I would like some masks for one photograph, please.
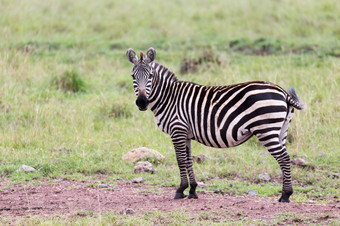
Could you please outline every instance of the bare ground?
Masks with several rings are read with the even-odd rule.
[[[261,219],[267,222],[277,217],[281,213],[285,213],[289,212],[305,216],[313,219],[317,222],[321,222],[330,219],[339,219],[340,215],[340,204],[338,199],[331,203],[314,204],[308,203],[277,203],[277,197],[273,199],[265,197],[249,196],[232,196],[210,193],[211,192],[198,193],[199,199],[193,200],[191,199],[173,200],[175,188],[167,187],[159,187],[151,185],[144,185],[128,183],[122,181],[111,187],[101,187],[88,182],[79,182],[67,180],[63,180],[56,184],[49,184],[25,186],[21,185],[7,186],[8,181],[0,182],[0,216],[17,217],[29,215],[34,216],[47,216],[59,214],[67,216],[71,216],[80,211],[89,211],[98,212],[115,211],[124,215],[129,208],[135,211],[135,215],[156,211],[166,212],[173,211],[184,211],[189,214],[193,215],[210,212],[214,213],[218,218],[233,219],[238,219],[242,217],[253,220]]]

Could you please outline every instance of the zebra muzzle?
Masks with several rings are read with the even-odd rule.
[[[138,97],[136,101],[136,105],[137,105],[140,111],[144,111],[147,110],[148,104],[149,104],[149,100],[147,98],[144,94],[140,94],[139,96],[138,94]]]

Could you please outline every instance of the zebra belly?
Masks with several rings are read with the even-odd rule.
[[[256,116],[246,120],[241,116],[227,123],[219,125],[212,126],[208,123],[206,128],[202,127],[196,129],[193,135],[195,140],[201,143],[211,147],[222,148],[233,147],[241,144],[246,141],[253,136],[253,131],[257,130],[261,128],[269,128],[273,127],[277,128],[281,128],[286,114],[285,110],[279,112],[268,113],[262,114],[256,115]]]
[[[204,141],[202,139],[195,137],[190,138],[198,142],[205,145],[209,147],[218,148],[227,148],[237,146],[245,142],[250,139],[253,135],[253,134],[249,132],[249,133],[243,135],[238,138],[238,140],[229,140],[228,144],[221,140],[217,143],[216,144],[212,144],[208,142]]]
[[[205,145],[209,147],[220,148],[224,148],[233,147],[241,144],[245,142],[253,136],[253,135],[250,131],[246,129],[240,128],[238,131],[237,139],[233,139],[231,134],[225,134],[225,131],[221,130],[220,130],[216,133],[215,131],[211,131],[209,132],[210,136],[205,137],[199,136],[197,136],[197,134],[190,133],[190,137],[189,138],[197,141],[200,143]],[[215,135],[211,136],[213,133]],[[223,137],[224,139],[221,138]]]

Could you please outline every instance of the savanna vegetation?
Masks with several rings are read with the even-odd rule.
[[[293,85],[306,107],[303,111],[297,111],[290,126],[287,149],[292,158],[305,158],[308,167],[303,168],[292,166],[293,185],[296,193],[290,199],[296,202],[331,202],[340,198],[339,176],[340,164],[340,4],[337,0],[273,1],[268,0],[254,1],[243,0],[237,1],[144,1],[140,0],[124,1],[101,0],[97,1],[38,1],[0,0],[0,179],[16,183],[48,181],[52,183],[61,179],[84,180],[99,178],[109,184],[119,179],[129,180],[135,177],[132,164],[122,161],[122,155],[131,149],[142,146],[157,150],[166,156],[165,160],[154,165],[156,174],[143,174],[146,183],[162,186],[177,186],[180,182],[179,173],[171,140],[158,129],[152,111],[140,112],[136,106],[130,73],[132,68],[125,55],[127,48],[144,51],[153,46],[157,52],[157,61],[171,69],[179,79],[209,85],[231,84],[254,80],[263,80],[275,83],[286,89]],[[193,155],[204,154],[211,158],[207,162],[193,165],[197,179],[208,186],[198,190],[212,191],[219,190],[232,194],[243,194],[252,189],[258,191],[258,195],[278,198],[281,190],[281,171],[277,163],[254,138],[239,147],[224,150],[209,148],[193,142]],[[194,223],[211,224],[209,220],[192,219],[185,217],[185,213],[156,213],[149,219],[169,218],[169,224],[176,224],[175,218],[179,224]],[[66,219],[41,218],[32,220],[31,224],[61,224],[65,223],[90,224],[97,222],[98,215],[86,218]],[[103,223],[136,224],[137,220],[107,212]],[[16,171],[23,163],[39,170],[29,173]],[[263,181],[258,176],[266,172],[271,178],[270,182]],[[26,224],[23,219],[14,219],[16,223]],[[140,218],[141,222],[147,223],[146,219]]]

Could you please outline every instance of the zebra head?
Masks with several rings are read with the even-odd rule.
[[[133,84],[136,96],[137,96],[136,104],[140,111],[146,111],[149,104],[149,96],[151,91],[151,87],[154,71],[150,64],[154,61],[156,54],[155,50],[153,48],[149,48],[145,57],[143,53],[144,52],[140,52],[140,60],[136,55],[133,49],[129,48],[126,54],[129,61],[134,65],[132,71]]]

